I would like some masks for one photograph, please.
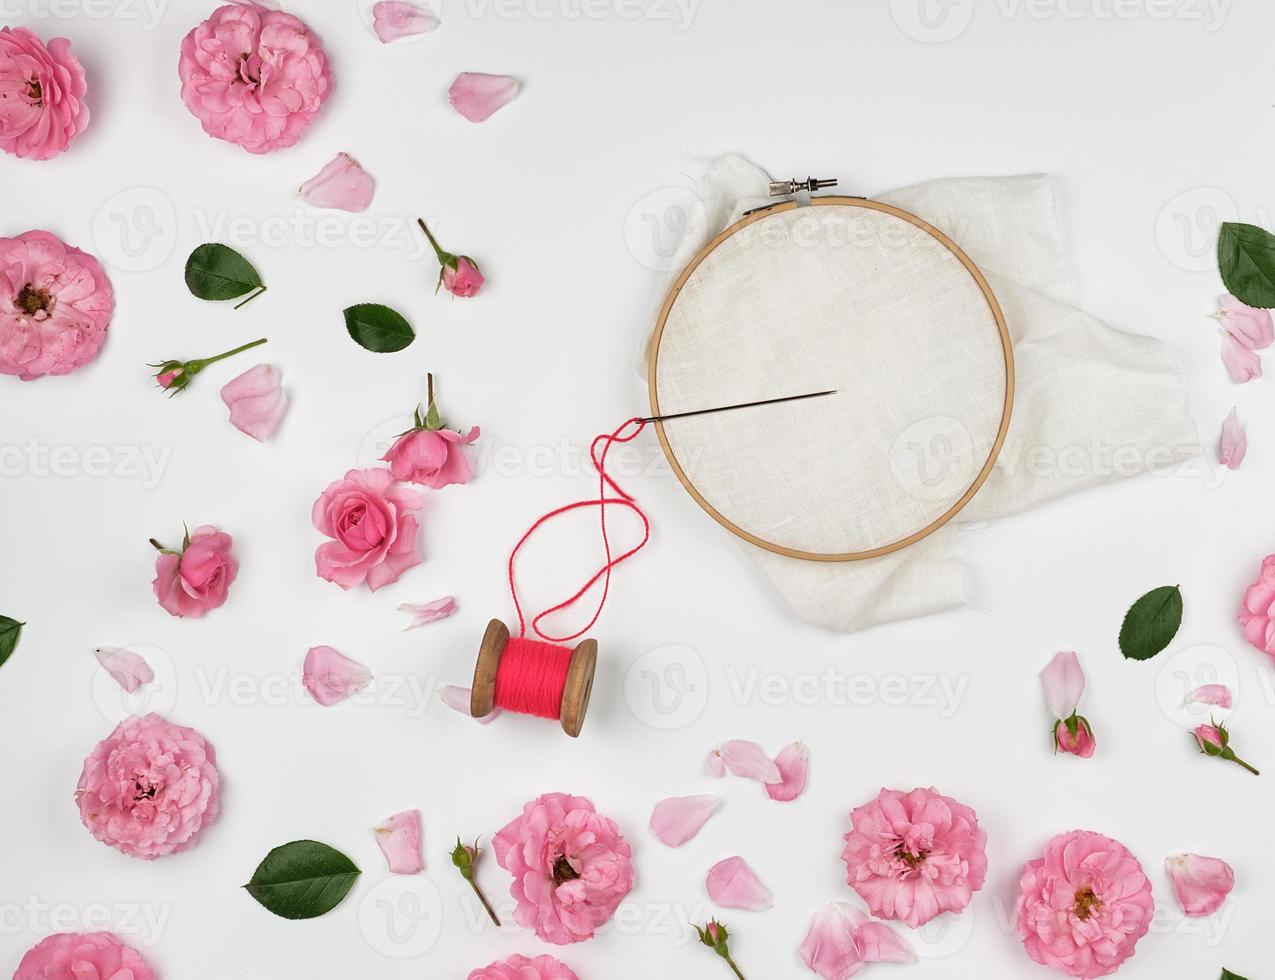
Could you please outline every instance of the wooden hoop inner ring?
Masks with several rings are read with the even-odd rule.
[[[967,489],[951,507],[925,527],[901,539],[868,550],[835,554],[803,551],[770,542],[741,528],[723,515],[699,492],[681,465],[669,442],[662,422],[654,423],[662,450],[679,481],[696,502],[717,522],[739,537],[765,550],[797,559],[827,562],[842,562],[869,559],[897,551],[921,540],[951,521],[970,501],[987,480],[1003,447],[1011,419],[1015,385],[1015,367],[1011,340],[1003,312],[984,275],[968,255],[946,234],[915,215],[894,206],[862,198],[839,196],[823,196],[811,199],[811,206],[840,206],[857,207],[885,213],[907,222],[933,238],[952,253],[970,274],[986,301],[996,323],[1004,360],[1005,378],[1004,399],[999,427],[986,460]],[[721,244],[747,226],[801,206],[794,201],[776,205],[743,217],[720,233],[697,254],[675,280],[661,308],[650,346],[648,373],[648,390],[652,416],[661,415],[657,381],[660,346],[669,315],[681,291],[700,264]]]

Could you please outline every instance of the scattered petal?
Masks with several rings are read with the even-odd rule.
[[[373,199],[375,184],[373,179],[352,156],[343,152],[337,154],[319,173],[301,185],[299,194],[303,200],[314,207],[338,209],[353,212],[361,212],[367,209]]]
[[[792,801],[802,794],[806,787],[810,755],[808,746],[798,741],[790,744],[781,751],[774,761],[782,779],[780,783],[767,785],[766,790],[771,799],[783,802]]]
[[[1170,877],[1178,900],[1187,917],[1200,917],[1209,915],[1219,908],[1234,887],[1235,880],[1233,870],[1226,862],[1219,859],[1191,854],[1180,854],[1166,858],[1166,869]]]
[[[814,916],[806,936],[798,952],[806,966],[826,980],[847,980],[858,972],[864,963],[873,962],[911,963],[917,958],[913,947],[891,928],[882,923],[870,921],[867,915],[856,907],[844,902],[834,902],[826,906]]]
[[[403,603],[398,607],[398,611],[411,613],[414,619],[404,630],[408,630],[420,627],[432,622],[450,617],[458,610],[455,598],[451,596],[447,596],[422,604]]]
[[[1222,343],[1221,354],[1223,362],[1233,382],[1242,384],[1262,375],[1262,368],[1259,356],[1253,351],[1245,347],[1227,331],[1221,331]]]
[[[230,421],[236,428],[260,442],[266,441],[274,434],[287,410],[288,399],[281,386],[278,374],[272,365],[263,363],[255,366],[227,383],[221,390],[221,398],[230,410]]]
[[[1040,675],[1048,708],[1055,719],[1062,720],[1069,718],[1076,710],[1085,687],[1085,676],[1075,652],[1067,651],[1056,654]]]
[[[450,685],[439,688],[439,695],[444,704],[458,712],[470,717],[472,688]],[[475,719],[481,724],[488,724],[492,721],[502,712],[497,708],[484,717]]]
[[[1275,340],[1275,323],[1270,310],[1250,307],[1231,295],[1226,295],[1221,302],[1221,309],[1218,315],[1227,333],[1231,334],[1240,344],[1251,350],[1260,350],[1269,347]]]
[[[710,899],[719,906],[748,911],[763,911],[774,907],[771,892],[759,879],[742,857],[736,856],[717,863],[708,872],[706,886]]]
[[[377,825],[373,829],[377,842],[387,861],[389,872],[396,874],[416,874],[424,868],[421,853],[421,820],[419,810],[412,809],[400,812]]]
[[[725,763],[720,747],[715,747],[710,753],[705,762],[705,771],[708,776],[712,778],[722,778],[725,774]]]
[[[106,647],[95,650],[95,655],[100,664],[126,692],[131,693],[140,687],[153,681],[154,675],[150,666],[141,656],[127,649]]]
[[[519,92],[520,82],[512,76],[470,72],[463,72],[457,76],[449,91],[449,102],[456,111],[471,122],[482,122],[513,99]]]
[[[1215,706],[1225,709],[1231,709],[1233,704],[1232,695],[1230,688],[1223,684],[1211,684],[1198,687],[1187,696],[1186,704],[1203,704]]]
[[[705,795],[669,798],[657,803],[650,818],[650,827],[655,836],[663,843],[671,847],[678,847],[695,837],[706,822],[720,808],[722,801],[716,797]]]
[[[428,33],[438,28],[441,23],[439,17],[429,10],[398,0],[382,0],[373,5],[373,30],[382,43],[389,43],[400,38]]]
[[[783,778],[777,766],[757,743],[744,740],[731,740],[722,747],[721,753],[726,768],[734,775],[758,780],[767,784],[780,784]]]
[[[1230,470],[1237,470],[1245,458],[1247,450],[1247,440],[1244,423],[1238,419],[1237,410],[1233,407],[1223,424],[1219,444],[1219,462]]]
[[[328,646],[318,646],[308,650],[303,667],[303,686],[320,705],[330,706],[342,701],[366,687],[374,678],[367,668]]]

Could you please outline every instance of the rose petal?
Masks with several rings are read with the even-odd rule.
[[[421,853],[421,818],[418,810],[405,810],[376,825],[373,829],[377,842],[387,861],[389,872],[396,874],[416,874],[424,868]]]
[[[777,766],[757,743],[744,740],[733,740],[726,743],[721,750],[725,767],[736,776],[755,779],[768,784],[780,784],[783,778]]]
[[[858,972],[865,962],[914,962],[917,956],[911,945],[891,928],[881,923],[870,921],[865,913],[848,903],[837,902],[828,904],[814,916],[806,936],[798,952],[806,966],[826,980],[847,980]]]
[[[1219,462],[1230,470],[1237,470],[1245,458],[1247,450],[1247,440],[1244,423],[1238,419],[1237,410],[1233,407],[1223,424],[1219,442]]]
[[[221,398],[230,410],[230,421],[236,428],[260,442],[266,441],[274,434],[286,413],[288,402],[277,373],[271,364],[257,364],[228,382],[221,390]]]
[[[917,955],[911,944],[891,928],[883,923],[868,921],[857,927],[854,934],[863,956],[865,962],[911,963],[917,961]]]
[[[715,747],[709,754],[705,762],[705,773],[712,778],[722,778],[725,774],[725,764],[720,747]]]
[[[1232,708],[1232,693],[1226,685],[1220,684],[1211,684],[1198,687],[1187,696],[1186,704],[1203,704],[1216,706],[1226,709]]]
[[[1180,854],[1166,858],[1166,869],[1170,877],[1178,900],[1187,917],[1199,917],[1211,914],[1221,906],[1233,888],[1235,881],[1233,869],[1225,862],[1219,859],[1191,854]]]
[[[1223,362],[1233,382],[1242,384],[1262,375],[1262,368],[1259,355],[1245,347],[1228,332],[1221,331],[1222,340],[1221,353]]]
[[[453,685],[447,685],[439,688],[439,695],[444,704],[458,712],[471,717],[471,703],[472,689]],[[501,709],[497,708],[486,716],[475,719],[481,724],[488,724],[492,721],[501,713]]]
[[[774,761],[782,779],[781,783],[765,785],[766,790],[771,799],[783,802],[792,801],[802,794],[806,787],[810,754],[808,746],[798,741],[790,744],[781,751]]]
[[[650,827],[655,836],[663,843],[671,847],[678,847],[695,837],[706,822],[720,808],[722,801],[716,797],[704,795],[664,799],[655,805],[650,820]]]
[[[398,0],[382,0],[373,5],[373,30],[382,43],[389,43],[400,38],[428,33],[438,28],[441,23],[439,17],[429,10]]]
[[[1070,717],[1076,710],[1085,687],[1085,676],[1075,652],[1067,651],[1056,654],[1040,675],[1047,705],[1056,720],[1064,720]]]
[[[1226,295],[1221,302],[1221,309],[1218,315],[1224,326],[1225,330],[1244,346],[1251,350],[1260,350],[1270,346],[1275,340],[1275,323],[1270,310],[1250,307],[1231,295]]]
[[[432,622],[450,617],[457,611],[457,604],[455,598],[451,596],[447,596],[422,604],[403,603],[398,607],[398,611],[412,613],[413,621],[403,629],[408,630],[420,627]]]
[[[486,119],[513,99],[519,92],[520,82],[512,76],[470,72],[463,72],[457,76],[448,93],[449,102],[458,113],[470,121],[477,123]]]
[[[140,687],[153,681],[154,675],[148,663],[139,655],[127,649],[107,647],[95,649],[95,655],[100,664],[125,691],[131,693]]]
[[[709,897],[716,904],[722,907],[752,911],[762,911],[774,907],[771,892],[759,879],[742,857],[735,856],[717,863],[708,872],[706,886]]]
[[[320,705],[330,706],[344,700],[365,687],[372,681],[373,675],[362,665],[328,646],[318,646],[308,650],[303,667],[303,686]]]
[[[300,197],[314,207],[338,209],[353,212],[361,212],[367,209],[373,199],[375,184],[373,179],[352,156],[343,152],[337,154],[320,172],[301,185],[299,192]]]

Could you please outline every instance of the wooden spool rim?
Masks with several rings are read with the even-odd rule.
[[[948,510],[922,529],[894,542],[864,551],[832,554],[802,551],[770,542],[739,527],[714,508],[695,486],[680,464],[667,438],[662,421],[654,423],[661,447],[678,480],[692,497],[713,519],[736,535],[765,550],[793,558],[825,562],[857,561],[886,555],[918,542],[951,521],[970,501],[987,480],[1003,447],[1011,418],[1015,385],[1015,368],[1011,339],[1002,309],[981,270],[951,238],[919,217],[894,206],[862,198],[831,195],[811,198],[811,206],[851,206],[882,212],[903,220],[931,236],[955,255],[970,274],[982,293],[996,322],[1004,357],[1005,391],[1001,418],[998,431],[986,461],[966,491]],[[650,346],[648,388],[652,416],[661,415],[657,384],[658,362],[661,342],[668,317],[683,287],[698,267],[717,247],[744,228],[754,223],[801,206],[797,201],[789,201],[745,216],[719,234],[697,254],[675,280],[661,308]]]

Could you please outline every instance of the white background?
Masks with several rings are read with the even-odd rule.
[[[294,8],[327,43],[336,94],[298,147],[262,158],[205,137],[179,100],[178,43],[213,5],[173,0],[155,20],[121,1],[67,16],[44,0],[5,0],[7,22],[70,38],[89,75],[92,125],[67,154],[46,163],[0,158],[2,235],[43,227],[105,259],[119,302],[102,357],[73,376],[27,383],[3,377],[0,611],[29,622],[17,653],[0,671],[0,975],[50,929],[111,925],[138,944],[166,980],[460,977],[500,956],[547,951],[530,933],[487,925],[445,856],[456,835],[489,837],[536,794],[559,789],[589,796],[628,833],[639,881],[621,917],[594,941],[558,952],[586,980],[727,977],[726,966],[688,940],[687,921],[710,915],[702,880],[712,862],[742,853],[775,891],[774,911],[722,914],[749,980],[806,974],[795,954],[811,914],[825,901],[852,898],[839,857],[849,809],[886,787],[933,785],[975,807],[989,835],[990,877],[968,912],[913,937],[925,957],[917,966],[870,968],[919,978],[1042,977],[1007,926],[1019,870],[1055,833],[1082,827],[1120,838],[1140,857],[1155,886],[1158,919],[1122,977],[1214,980],[1223,966],[1254,978],[1272,972],[1269,914],[1275,903],[1272,782],[1194,753],[1181,693],[1216,674],[1236,685],[1235,746],[1255,764],[1275,767],[1275,674],[1234,623],[1240,595],[1275,540],[1270,520],[1275,392],[1265,380],[1234,389],[1220,367],[1213,313],[1221,289],[1209,255],[1219,216],[1271,224],[1271,4],[1235,0],[1220,23],[1204,4],[1078,0],[933,4],[933,29],[918,28],[917,2],[701,2],[689,20],[663,4],[445,2],[438,33],[383,48],[355,1],[302,0]],[[662,466],[651,435],[626,460],[656,529],[653,545],[621,573],[600,626],[601,668],[585,736],[573,743],[547,723],[508,716],[483,729],[438,704],[434,684],[466,683],[487,618],[512,614],[502,575],[507,550],[536,513],[591,492],[580,463],[588,438],[645,407],[633,354],[649,324],[693,160],[735,148],[780,176],[840,176],[844,193],[870,193],[938,176],[1053,172],[1085,306],[1115,326],[1162,337],[1181,363],[1208,448],[1233,402],[1250,424],[1250,461],[1225,481],[1211,468],[1094,491],[970,535],[978,608],[845,637],[806,627],[785,613],[729,537],[699,511]],[[99,645],[134,645],[161,674],[149,704],[215,743],[224,781],[223,812],[191,852],[146,864],[99,845],[81,826],[72,798],[82,759],[122,714],[121,698],[90,654]],[[379,593],[341,590],[314,577],[310,504],[327,483],[373,458],[419,399],[429,369],[451,424],[481,424],[480,474],[470,486],[425,493],[422,565]],[[151,386],[146,362],[211,354],[261,335],[294,401],[278,437],[260,446],[229,426],[217,389],[256,357],[214,367],[172,401]],[[271,846],[308,836],[348,852],[365,873],[339,909],[310,923],[277,920],[238,889]],[[233,534],[242,569],[227,604],[199,622],[170,618],[153,600],[151,535],[173,543],[183,523],[213,522]],[[707,749],[730,736],[812,746],[811,789],[795,804],[771,804],[752,782],[709,783],[699,772]],[[1091,680],[1083,705],[1100,738],[1093,761],[1052,757],[1037,673],[1056,650],[1075,648]],[[181,280],[185,255],[206,239],[235,244],[260,268],[271,290],[241,311],[192,299]],[[1149,664],[1123,663],[1114,642],[1124,609],[1149,587],[1181,583],[1187,616],[1173,647]],[[1240,883],[1217,917],[1183,920],[1161,869],[1165,855],[1186,850],[1228,858]],[[366,703],[319,708],[295,687],[304,652],[329,643],[370,666],[381,680]],[[311,212],[293,190],[340,150],[354,154],[379,181],[369,218]],[[547,606],[593,561],[591,518],[532,547],[524,564],[533,600]],[[345,335],[340,309],[358,301],[386,301],[410,316],[420,338],[401,355],[366,354]],[[409,225],[417,213],[432,218],[445,246],[476,256],[491,280],[470,302],[431,294],[435,269]],[[526,83],[519,100],[479,127],[450,111],[444,92],[461,69],[515,74]],[[692,844],[670,852],[645,827],[657,799],[718,791],[727,805]],[[427,872],[415,880],[388,877],[370,826],[408,806],[423,811]],[[407,634],[397,604],[456,594],[456,618]],[[479,876],[506,913],[508,876],[489,857]]]

